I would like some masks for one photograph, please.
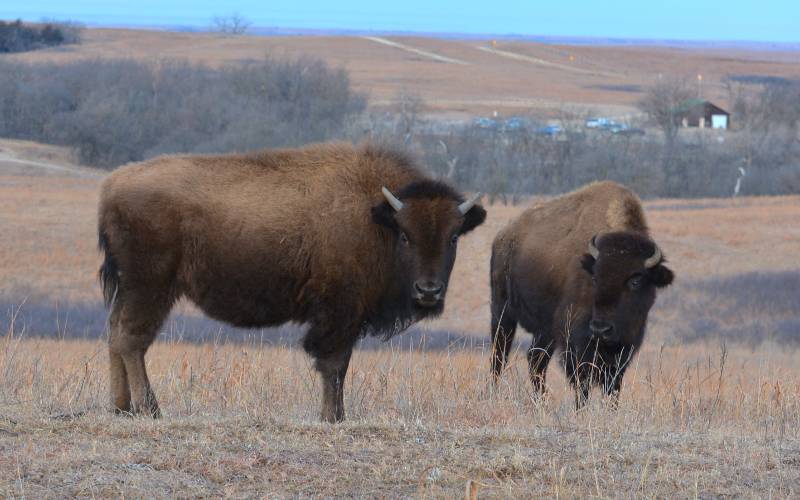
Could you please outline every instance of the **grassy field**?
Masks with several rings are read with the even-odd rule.
[[[426,100],[428,112],[461,117],[498,111],[503,115],[534,112],[556,116],[561,109],[592,109],[595,113],[620,117],[632,113],[644,90],[655,82],[658,75],[673,75],[696,80],[698,73],[703,75],[702,96],[725,105],[728,95],[722,80],[728,76],[769,76],[795,79],[800,77],[800,57],[797,52],[763,51],[717,48],[695,49],[637,46],[576,46],[508,41],[438,39],[418,37],[403,37],[373,38],[346,36],[262,36],[228,37],[214,34],[114,29],[88,29],[80,45],[55,48],[7,56],[13,59],[29,61],[67,61],[82,58],[133,58],[151,60],[177,58],[214,65],[262,59],[266,54],[295,57],[311,55],[348,70],[356,88],[370,93],[371,103],[380,106],[392,103],[401,91],[412,91]]]
[[[223,496],[460,497],[471,485],[480,497],[597,497],[788,498],[800,494],[800,384],[795,353],[772,347],[721,351],[717,346],[660,348],[649,343],[629,371],[620,408],[611,412],[598,399],[577,415],[562,377],[551,377],[551,396],[540,403],[532,398],[520,355],[496,390],[490,390],[486,352],[356,352],[346,388],[347,422],[334,426],[317,423],[317,380],[306,356],[296,349],[263,348],[256,345],[157,343],[148,359],[165,416],[162,420],[116,418],[104,410],[106,387],[105,344],[101,341],[24,340],[8,336],[0,341],[0,409],[0,497],[126,496],[169,497]]]
[[[85,339],[40,338],[77,329],[77,308],[98,303],[95,209],[99,177],[78,168],[62,171],[0,159],[0,292],[5,322],[0,337],[0,497],[186,497],[209,496],[250,497],[316,496],[335,497],[619,497],[779,498],[800,496],[800,334],[797,257],[800,253],[800,197],[647,201],[646,207],[654,234],[679,279],[656,303],[646,344],[626,375],[619,410],[609,410],[598,396],[581,413],[574,412],[572,396],[556,362],[549,369],[549,396],[542,401],[533,398],[522,352],[516,352],[498,388],[490,388],[488,352],[481,348],[357,350],[345,388],[347,422],[333,426],[317,422],[319,385],[309,359],[295,346],[270,346],[257,341],[184,342],[165,334],[148,355],[149,370],[164,413],[162,420],[114,417],[107,410],[107,356],[102,327],[95,327]],[[445,316],[427,327],[485,339],[488,322],[488,254],[493,234],[524,208],[492,205],[487,223],[461,242]],[[62,153],[15,141],[0,143],[0,156],[38,163],[67,162]],[[46,303],[59,310],[54,331],[28,322],[27,309]],[[528,336],[520,333],[518,351],[525,348]],[[99,307],[87,315],[103,315]]]

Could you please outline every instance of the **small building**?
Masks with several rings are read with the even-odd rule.
[[[700,99],[692,99],[685,102],[676,109],[676,113],[681,117],[682,126],[687,127],[711,128],[716,129],[728,129],[730,125],[730,113],[719,107],[709,101]]]

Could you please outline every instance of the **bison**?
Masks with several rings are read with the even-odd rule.
[[[613,182],[596,182],[576,191],[528,209],[499,233],[493,242],[490,273],[491,301],[492,372],[496,383],[507,360],[518,323],[534,337],[527,354],[530,378],[537,393],[545,391],[545,375],[550,358],[558,351],[563,353],[562,360],[566,374],[575,391],[577,409],[587,401],[592,385],[600,385],[616,406],[625,369],[642,342],[649,311],[654,304],[657,289],[670,285],[674,273],[664,265],[664,257],[659,248],[650,238],[642,206],[636,195],[626,188]]]
[[[392,336],[415,322],[441,314],[459,237],[483,223],[486,213],[474,197],[466,200],[450,186],[425,177],[407,156],[386,146],[332,144],[232,155],[206,156],[165,156],[117,169],[102,184],[98,218],[99,246],[105,256],[99,275],[109,311],[110,388],[113,407],[119,412],[161,415],[145,366],[145,354],[175,302],[184,296],[212,318],[240,327],[262,327],[297,321],[309,325],[301,345],[314,359],[323,384],[322,420],[333,422],[343,420],[343,384],[355,342],[364,335]]]

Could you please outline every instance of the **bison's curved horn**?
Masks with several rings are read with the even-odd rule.
[[[597,247],[596,246],[596,241],[597,235],[596,235],[591,238],[588,249],[591,256],[596,260],[599,258],[600,253]]]
[[[396,197],[385,187],[382,187],[382,192],[387,201],[395,210],[399,212],[403,208],[404,204]]]
[[[645,260],[644,264],[645,268],[652,268],[659,264],[662,260],[662,254],[658,245],[654,245],[655,249],[651,257]]]
[[[475,204],[482,196],[482,192],[477,192],[473,197],[462,203],[458,207],[459,212],[462,216],[466,214]]]

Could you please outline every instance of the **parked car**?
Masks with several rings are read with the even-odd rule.
[[[562,133],[564,130],[561,126],[557,125],[550,125],[542,127],[535,130],[535,134],[545,136],[554,137]]]
[[[607,118],[590,118],[586,120],[585,125],[586,128],[604,128],[613,122]]]
[[[613,123],[604,128],[604,129],[609,132],[613,134],[617,134],[627,129],[627,126],[623,124]]]
[[[525,130],[531,127],[531,123],[528,119],[520,117],[510,117],[503,122],[502,126],[503,130],[508,131],[520,131]]]
[[[643,129],[631,127],[625,124],[620,124],[614,123],[605,129],[613,134],[626,136],[645,135],[645,131]]]
[[[473,121],[473,125],[480,128],[489,129],[497,127],[497,122],[491,118],[481,117],[482,118],[477,118]]]

